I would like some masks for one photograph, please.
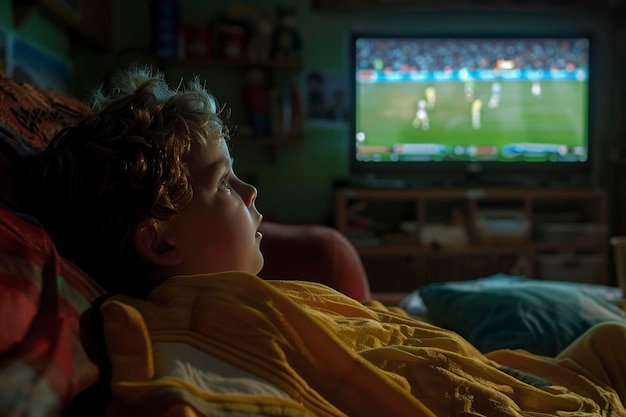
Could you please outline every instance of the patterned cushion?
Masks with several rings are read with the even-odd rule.
[[[99,373],[99,364],[95,361],[103,355],[98,349],[96,328],[85,326],[85,313],[89,310],[96,298],[104,294],[103,290],[79,269],[60,256],[45,231],[29,217],[11,211],[0,205],[0,350],[2,357],[0,364],[0,415],[29,416],[55,414],[66,408],[75,396],[97,381]]]
[[[20,155],[33,149],[38,150],[44,148],[52,135],[56,130],[79,117],[87,108],[81,101],[71,97],[41,90],[27,84],[15,81],[0,74],[0,131],[8,136],[9,143]]]
[[[79,100],[39,90],[27,84],[19,83],[0,75],[0,358],[0,415],[23,416],[39,416],[58,415],[68,408],[73,399],[97,381],[105,355],[96,320],[90,324],[97,309],[90,307],[104,292],[89,276],[58,254],[52,241],[36,220],[15,209],[22,206],[16,192],[18,171],[23,158],[44,148],[55,131],[78,117],[86,108]]]
[[[87,106],[75,98],[44,91],[27,84],[18,82],[0,74],[0,196],[14,207],[22,207],[17,196],[15,180],[19,175],[20,164],[23,158],[44,148],[56,130],[74,120],[87,110]]]

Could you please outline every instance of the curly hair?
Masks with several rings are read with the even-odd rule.
[[[38,216],[62,254],[77,264],[109,291],[135,292],[126,277],[132,275],[135,279],[148,276],[147,265],[140,265],[132,243],[132,236],[139,225],[149,219],[171,220],[193,197],[186,157],[196,146],[228,137],[228,130],[220,116],[222,110],[213,96],[204,88],[196,77],[186,85],[174,90],[169,87],[162,73],[147,67],[132,67],[112,79],[110,93],[106,95],[102,87],[94,92],[87,114],[75,124],[64,128],[54,136],[40,157],[42,194],[45,204]],[[135,290],[143,287],[138,281]]]

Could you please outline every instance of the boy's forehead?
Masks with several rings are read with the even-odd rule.
[[[207,141],[206,143],[197,143],[187,156],[187,162],[191,168],[217,164],[218,163],[226,162],[230,163],[232,160],[225,138],[222,138],[218,140]]]
[[[205,158],[213,156],[216,157],[220,157],[226,155],[228,158],[230,155],[230,151],[225,139],[222,136],[222,138],[215,140],[198,141],[193,143],[191,151],[188,155],[192,158],[201,154],[201,158]]]

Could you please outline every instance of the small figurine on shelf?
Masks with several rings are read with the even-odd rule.
[[[252,137],[265,137],[271,134],[270,106],[268,86],[267,86],[264,73],[262,69],[257,67],[250,67],[247,71],[247,80],[244,85],[242,91],[242,100],[250,121]]]
[[[300,58],[301,40],[300,35],[296,28],[296,20],[295,22],[296,10],[294,7],[280,6],[277,10],[277,22],[272,33],[271,46],[271,59],[278,61],[296,61]]]

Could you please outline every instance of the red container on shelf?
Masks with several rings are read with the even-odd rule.
[[[185,28],[186,48],[186,58],[190,60],[201,61],[208,60],[211,56],[211,29],[207,26],[189,26]]]
[[[220,28],[220,34],[222,53],[223,58],[230,60],[240,60],[244,58],[245,44],[245,31],[241,26],[235,25],[225,25]]]

